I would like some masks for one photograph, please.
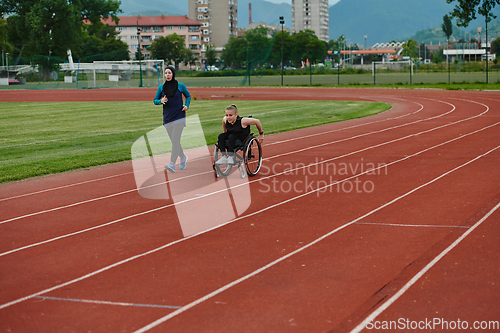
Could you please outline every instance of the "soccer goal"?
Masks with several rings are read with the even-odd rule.
[[[133,60],[129,61],[95,61],[92,63],[74,63],[71,75],[76,76],[79,87],[99,88],[102,87],[156,87],[163,82],[163,75],[165,68],[164,60]]]
[[[404,60],[402,61],[394,61],[388,62],[374,61],[372,64],[372,73],[374,80],[374,84],[378,83],[382,84],[385,83],[396,82],[407,83],[412,84],[413,68],[414,63],[410,60]]]

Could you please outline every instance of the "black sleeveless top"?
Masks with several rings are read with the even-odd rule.
[[[228,134],[233,134],[237,136],[241,141],[245,140],[250,133],[250,125],[245,128],[242,127],[241,122],[242,117],[238,116],[234,124],[231,124],[226,120],[225,126]]]

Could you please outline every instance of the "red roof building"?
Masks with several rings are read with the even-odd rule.
[[[128,44],[131,58],[135,59],[139,44],[145,59],[150,59],[149,47],[155,39],[175,33],[185,39],[185,45],[197,55],[199,60],[201,57],[201,34],[200,29],[201,23],[191,19],[186,16],[120,16],[118,25],[110,19],[102,21],[112,26],[116,26],[116,30],[120,32],[118,36],[121,40]],[[140,29],[138,34],[137,26]]]

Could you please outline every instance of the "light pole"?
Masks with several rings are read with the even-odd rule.
[[[284,61],[283,56],[283,26],[285,22],[284,21],[284,17],[282,16],[280,16],[280,22],[282,30],[281,39],[281,84],[283,87],[283,70],[284,66],[283,61]]]
[[[486,32],[485,30],[486,37],[485,35],[486,41],[485,40],[486,47],[486,84],[490,83],[489,82],[488,73],[488,63],[489,59],[488,44],[488,14],[487,12],[485,21],[486,27]]]
[[[142,76],[142,65],[141,61],[142,55],[141,57],[140,39],[140,33],[141,31],[138,25],[138,20],[137,22],[137,28],[138,46],[138,54],[140,70],[140,78],[139,87],[143,87]]]

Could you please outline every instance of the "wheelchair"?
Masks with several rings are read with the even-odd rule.
[[[216,142],[214,153],[214,160],[213,167],[217,178],[229,175],[233,167],[238,168],[241,178],[245,178],[246,173],[251,177],[256,175],[260,170],[262,163],[262,149],[260,143],[256,137],[251,132],[244,141],[237,139],[235,144],[234,153],[234,164],[216,164],[217,160],[223,156]]]

